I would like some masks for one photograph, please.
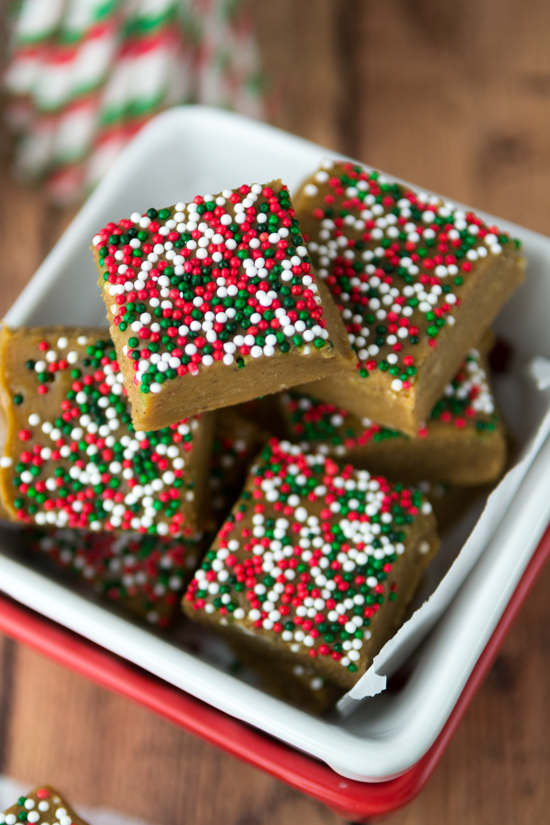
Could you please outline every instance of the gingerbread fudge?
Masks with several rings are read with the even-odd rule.
[[[86,531],[60,529],[47,531],[30,528],[23,536],[26,547],[46,558],[54,567],[66,570],[103,597],[158,628],[167,628],[178,615],[181,596],[204,554],[205,542],[202,534],[184,538],[175,539],[137,534],[127,534],[120,536],[104,533],[97,534]]]
[[[61,794],[50,785],[43,785],[36,788],[18,799],[15,804],[0,814],[0,823],[7,825],[20,825],[20,823],[32,823],[32,825],[87,825],[75,812]]]
[[[316,397],[391,428],[415,436],[463,360],[524,277],[525,262],[517,242],[496,227],[486,225],[480,217],[433,196],[412,189],[353,163],[328,160],[303,184],[295,198],[296,212],[313,262],[340,309],[355,355],[354,368],[323,379],[306,390]]]
[[[399,625],[425,568],[439,547],[431,505],[418,491],[336,462],[320,453],[302,451],[298,446],[273,439],[264,449],[250,471],[246,487],[187,590],[182,606],[189,617],[228,635],[246,646],[291,664],[313,667],[318,675],[344,689],[350,688],[370,665],[374,656]]]
[[[503,425],[496,408],[488,377],[488,365],[476,348],[470,351],[457,374],[434,407],[426,424],[414,438],[372,422],[367,418],[360,419],[337,406],[291,391],[281,396],[281,405],[287,424],[289,437],[302,445],[306,444],[336,459],[393,479],[416,484],[421,480],[448,482],[455,485],[480,485],[498,480],[503,471],[506,459],[506,442]]]
[[[201,197],[160,210],[153,209],[107,225],[93,238],[93,248],[112,336],[132,407],[135,428],[156,430],[203,411],[236,404],[256,397],[352,368],[353,357],[342,320],[326,289],[317,282],[286,187],[278,181],[262,185],[256,184]]]
[[[4,444],[0,466],[0,492],[3,505],[12,520],[40,526],[81,528],[96,531],[137,531],[162,536],[192,534],[208,520],[205,493],[212,427],[209,415],[191,418],[154,432],[139,432],[133,427],[113,344],[104,329],[86,330],[67,327],[10,330],[4,327],[0,336],[0,403],[5,424]]]

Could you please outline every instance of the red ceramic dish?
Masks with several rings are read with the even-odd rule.
[[[501,619],[478,661],[445,726],[428,752],[415,764],[399,777],[378,783],[359,782],[346,779],[319,762],[178,690],[154,676],[4,596],[0,596],[0,631],[12,638],[27,645],[104,687],[133,700],[177,725],[324,803],[340,815],[355,822],[366,822],[369,818],[387,814],[405,805],[417,795],[433,773],[462,717],[488,672],[510,628],[550,554],[550,525],[543,536]]]

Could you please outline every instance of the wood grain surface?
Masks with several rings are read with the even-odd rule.
[[[258,3],[249,3],[274,92],[273,121],[281,127],[457,199],[547,233],[550,216],[550,7],[547,0],[384,0],[280,0]],[[332,825],[342,820],[322,806],[185,733],[127,701],[98,688],[19,645],[0,637],[0,771],[30,784],[47,781],[60,786],[75,803],[114,808],[158,825],[215,825],[278,825],[297,822]],[[550,701],[549,568],[539,580],[487,680],[474,701],[429,785],[410,806],[386,819],[392,825],[461,825],[547,823],[550,806]],[[0,222],[2,242],[0,310],[5,311],[60,234],[71,215],[48,207],[41,193],[12,182],[6,158],[1,168]]]

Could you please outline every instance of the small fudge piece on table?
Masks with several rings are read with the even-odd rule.
[[[94,530],[147,532],[159,535],[193,534],[206,520],[205,492],[212,423],[209,415],[191,418],[155,432],[136,432],[133,427],[113,344],[103,329],[85,330],[67,327],[10,330],[4,327],[0,335],[0,405],[6,426],[0,470],[0,491],[3,503],[12,520],[40,526],[67,527]]]
[[[153,625],[163,628],[168,627],[179,613],[179,606],[183,592],[204,554],[205,542],[202,534],[179,539],[169,539],[137,534],[114,535],[103,533],[98,534],[75,530],[59,530],[43,531],[33,528],[24,533],[24,540],[30,549],[44,556],[56,567],[69,571],[101,596],[120,605],[123,610],[131,612]]]
[[[255,184],[202,197],[164,209],[149,209],[144,216],[134,213],[129,220],[109,224],[93,238],[94,252],[111,332],[132,405],[134,426],[149,430],[164,427],[196,413],[238,403],[306,381],[314,380],[350,367],[354,361],[342,320],[326,289],[318,285],[286,187],[277,181],[264,185]]]
[[[264,449],[250,471],[248,483],[187,590],[182,606],[189,617],[233,636],[242,643],[290,663],[313,667],[320,676],[345,689],[351,687],[370,665],[373,657],[398,626],[425,568],[439,546],[431,506],[418,491],[370,475],[367,471],[338,466],[333,460],[318,453],[302,452],[298,446],[273,439]]]
[[[354,368],[317,382],[309,391],[315,396],[384,425],[415,435],[467,354],[524,277],[525,261],[512,238],[495,227],[489,227],[478,217],[432,195],[415,191],[354,163],[327,161],[301,188],[295,198],[296,210],[312,260],[340,309],[356,356]]]
[[[87,825],[76,813],[60,793],[50,785],[43,785],[34,789],[24,796],[20,797],[15,804],[0,814],[0,823],[7,825],[18,825],[22,822],[29,823],[33,825]]]
[[[426,424],[414,438],[374,423],[367,418],[360,419],[339,407],[293,391],[281,395],[282,412],[287,422],[288,434],[293,441],[310,446],[334,458],[392,479],[415,484],[423,480],[461,485],[477,485],[495,481],[502,473],[506,459],[506,441],[502,422],[496,408],[488,377],[488,367],[478,350],[471,350],[457,374],[433,409]]]

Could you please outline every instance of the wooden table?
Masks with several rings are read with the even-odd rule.
[[[545,0],[454,0],[386,0],[382,3],[353,0],[280,0],[251,4],[278,106],[272,118],[276,124],[414,182],[547,233],[550,208],[550,7]],[[20,646],[0,637],[0,771],[28,783],[52,781],[82,804],[116,808],[156,825],[177,823],[197,825],[279,825],[283,822],[334,823],[340,820],[322,806],[129,703],[94,686]],[[431,783],[407,809],[388,818],[391,825],[458,825],[547,823],[550,804],[550,704],[547,699],[550,680],[549,568],[542,575],[485,684],[472,705]],[[2,249],[0,309],[7,308],[62,231],[70,215],[47,207],[41,194],[13,183],[2,166],[3,197],[0,203]]]

